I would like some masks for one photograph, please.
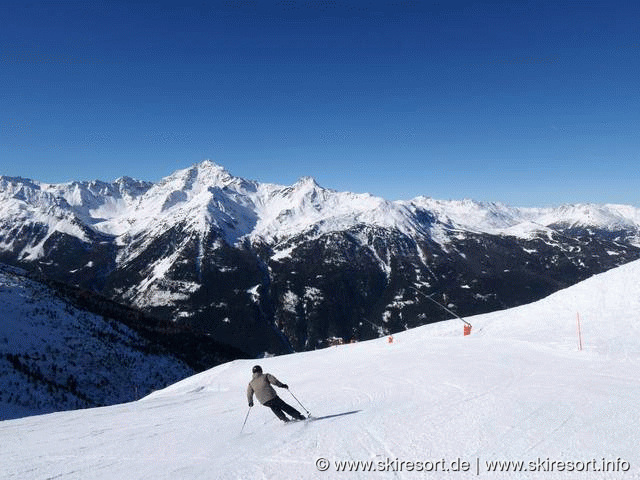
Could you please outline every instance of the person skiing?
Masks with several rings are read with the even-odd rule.
[[[279,419],[285,422],[291,421],[285,414],[285,412],[290,415],[293,419],[300,420],[306,419],[302,414],[281,399],[271,385],[274,385],[283,388],[288,389],[288,385],[282,383],[275,377],[268,373],[264,374],[260,365],[255,365],[252,370],[253,375],[252,380],[248,383],[247,394],[249,408],[253,407],[253,397],[254,393],[261,404],[270,408]]]

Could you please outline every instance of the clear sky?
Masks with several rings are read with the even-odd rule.
[[[582,202],[640,204],[640,2],[570,1],[481,2],[400,0],[376,1],[317,0],[126,1],[0,2],[0,174],[28,177],[47,182],[100,179],[110,181],[124,175],[152,181],[209,158],[237,176],[287,185],[308,174],[327,188],[371,193],[393,200],[423,195],[441,199],[499,201],[516,206],[542,206]]]

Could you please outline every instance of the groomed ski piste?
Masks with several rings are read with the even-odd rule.
[[[463,336],[463,324],[457,319],[423,327],[376,340],[272,358],[237,361],[211,369],[133,403],[0,422],[0,479],[325,479],[350,478],[640,479],[640,433],[638,407],[640,390],[640,262],[634,262],[594,277],[530,305],[465,319],[474,325],[471,335]],[[277,392],[285,401],[302,410],[290,392],[317,418],[313,421],[284,424],[259,403],[249,411],[245,393],[253,365],[257,363],[291,387]],[[579,347],[578,313],[582,343]]]

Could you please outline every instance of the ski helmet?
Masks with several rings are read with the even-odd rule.
[[[262,368],[258,365],[257,365],[253,367],[252,372],[253,373],[262,373]]]

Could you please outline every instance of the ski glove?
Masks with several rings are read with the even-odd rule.
[[[248,406],[251,407],[253,407],[253,401],[249,402]]]
[[[289,388],[287,384],[283,384],[282,388],[288,389]]]

